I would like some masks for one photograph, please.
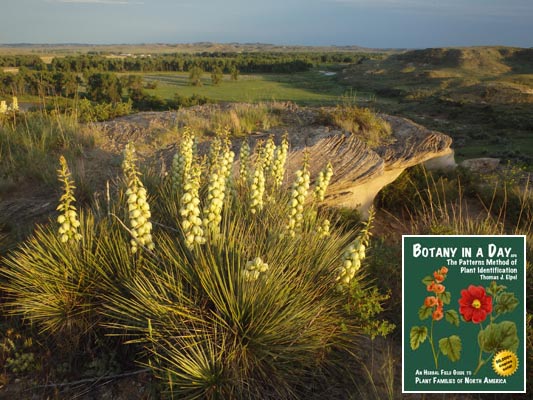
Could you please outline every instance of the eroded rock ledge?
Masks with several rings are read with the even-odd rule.
[[[333,166],[334,174],[325,199],[326,204],[333,206],[357,208],[365,215],[377,194],[382,188],[396,179],[406,168],[432,160],[441,160],[436,164],[440,167],[450,167],[455,166],[451,145],[452,139],[443,133],[432,131],[404,118],[389,116],[381,116],[391,125],[394,139],[392,144],[372,149],[354,135],[335,131],[326,137],[318,135],[311,139],[311,143],[307,149],[310,155],[312,177],[317,176],[319,172],[330,160]],[[302,163],[305,148],[301,147],[294,150],[290,156],[288,169],[291,172],[299,168]]]

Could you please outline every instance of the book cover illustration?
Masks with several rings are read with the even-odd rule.
[[[402,318],[403,350],[402,392],[504,392],[525,393],[525,342],[526,338],[525,275],[525,236],[403,236],[403,291]]]

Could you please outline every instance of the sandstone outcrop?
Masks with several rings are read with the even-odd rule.
[[[443,133],[429,130],[404,118],[389,116],[382,116],[391,126],[394,139],[392,144],[372,149],[354,135],[337,131],[333,132],[327,137],[316,136],[308,148],[311,162],[310,168],[312,177],[317,176],[319,171],[330,161],[333,166],[334,174],[326,195],[325,203],[331,206],[357,208],[365,215],[378,192],[385,186],[393,181],[407,168],[430,160],[441,159],[439,167],[451,167],[455,166],[451,147],[452,139]],[[301,147],[294,150],[290,156],[288,170],[292,172],[301,166],[305,149]]]

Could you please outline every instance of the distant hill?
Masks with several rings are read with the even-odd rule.
[[[58,55],[87,53],[91,52],[119,54],[153,54],[183,52],[191,53],[202,52],[315,52],[390,52],[390,49],[372,49],[354,45],[348,46],[315,46],[281,45],[258,43],[223,43],[199,42],[197,43],[175,44],[156,43],[150,44],[111,44],[107,45],[87,44],[70,43],[62,44],[34,44],[28,43],[6,44],[0,44],[0,54],[35,54]]]
[[[343,74],[344,81],[364,90],[376,90],[383,95],[391,95],[395,97],[402,97],[406,100],[415,100],[428,97],[443,96],[459,101],[467,101],[497,103],[533,103],[533,49],[502,47],[473,47],[469,48],[432,48],[420,50],[413,50],[389,56],[378,60],[367,59],[345,70]]]
[[[497,74],[509,72],[515,69],[533,69],[533,48],[527,49],[503,47],[474,47],[470,48],[433,48],[411,51],[391,57],[391,59],[396,59],[401,62],[416,64],[420,66],[425,66],[455,68],[470,70],[480,70],[485,73],[492,73]]]
[[[344,69],[339,75],[339,81],[350,86],[357,92],[372,99],[374,107],[385,112],[402,115],[434,129],[449,133],[455,140],[454,146],[462,156],[491,156],[506,159],[517,159],[529,165],[533,164],[533,123],[531,119],[531,111],[533,104],[533,48],[495,47],[466,47],[462,48],[434,48],[408,51],[387,55],[379,59],[366,58]]]

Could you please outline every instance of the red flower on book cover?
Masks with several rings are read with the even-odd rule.
[[[487,295],[484,287],[471,285],[468,288],[461,291],[461,297],[459,301],[460,306],[459,311],[466,322],[470,321],[476,324],[483,322],[486,318],[488,314],[492,312],[492,297]]]

